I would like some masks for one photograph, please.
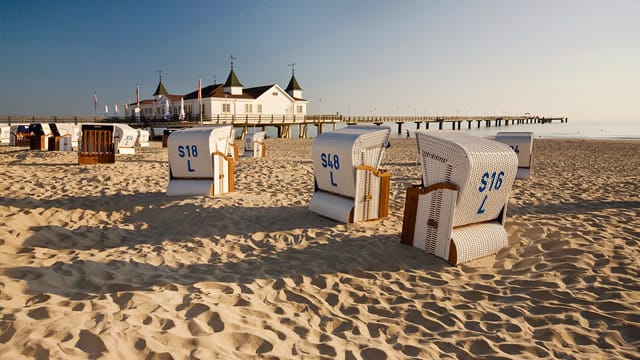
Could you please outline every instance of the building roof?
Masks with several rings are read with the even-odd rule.
[[[209,98],[213,97],[218,98],[237,98],[252,99],[255,98],[245,92],[249,89],[244,89],[243,93],[238,95],[233,95],[224,92],[224,87],[227,85],[220,84],[215,85],[210,85],[202,88],[202,98]],[[194,99],[198,99],[198,91],[196,90],[189,93],[184,96],[184,100]]]
[[[168,92],[166,89],[163,84],[161,80],[160,81],[153,95],[154,96],[162,95],[166,96],[170,94]]]
[[[233,69],[231,69],[231,70],[226,81],[224,85],[226,87],[241,87],[243,86],[239,81]]]
[[[295,77],[292,73],[292,76],[287,86],[286,91],[297,90],[302,90],[302,89],[295,78]]]

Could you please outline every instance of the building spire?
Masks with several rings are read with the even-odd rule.
[[[291,78],[285,90],[289,95],[295,98],[302,98],[302,89],[298,83],[295,77],[295,63],[293,62],[287,65],[292,68],[292,73]]]
[[[163,70],[159,69],[157,70],[154,71],[154,72],[159,74],[159,82],[162,82],[162,76]]]
[[[233,62],[236,58],[231,54],[230,55],[230,66],[232,72],[233,70]]]

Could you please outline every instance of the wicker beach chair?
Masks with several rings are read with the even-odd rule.
[[[33,123],[29,125],[30,139],[30,143],[29,145],[31,150],[48,150],[48,138],[53,136],[50,125],[45,123]]]
[[[310,202],[309,209],[314,212],[337,221],[348,223],[379,219],[388,215],[389,190],[390,172],[378,169],[383,158],[390,134],[390,129],[386,127],[372,126],[348,126],[339,130],[318,135],[314,140],[312,147],[312,151],[316,190]]]
[[[227,152],[233,133],[233,127],[229,125],[215,127],[183,129],[172,132],[167,141],[169,164],[169,182],[166,195],[217,195],[234,191],[234,163],[233,156],[229,156]]]
[[[138,131],[128,125],[124,124],[114,124],[114,138],[116,146],[116,152],[119,154],[135,154],[135,146],[137,139],[138,135]]]
[[[4,125],[0,126],[0,145],[8,145],[10,144],[11,134],[11,128],[12,127]]]
[[[261,131],[259,132],[250,132],[245,135],[244,142],[244,149],[243,156],[254,157],[266,157],[266,143],[265,145],[266,132]]]
[[[417,247],[444,259],[453,264],[457,264],[495,253],[507,245],[507,236],[504,226],[509,192],[514,181],[517,170],[517,155],[506,145],[498,142],[454,132],[438,132],[418,131],[416,135],[423,176],[423,185],[409,188],[406,195],[401,242]]]
[[[81,137],[79,141],[78,158],[79,164],[115,163],[114,125],[110,124],[83,124],[81,128]]]
[[[148,130],[141,129],[137,129],[138,137],[137,135],[136,144],[134,145],[141,147],[146,147],[150,146],[149,142],[150,138],[150,134]]]
[[[529,179],[531,175],[532,158],[533,150],[533,142],[534,136],[533,132],[498,132],[496,135],[495,140],[509,145],[517,155],[518,159],[518,169],[516,179]]]

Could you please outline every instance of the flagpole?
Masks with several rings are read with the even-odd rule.
[[[199,110],[200,124],[204,123],[203,122],[202,109],[202,102],[201,83],[201,79],[199,76],[198,85],[198,94],[199,106]]]

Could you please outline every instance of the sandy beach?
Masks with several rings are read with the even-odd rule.
[[[391,171],[390,216],[384,220],[346,225],[323,218],[306,209],[314,189],[310,139],[267,139],[267,158],[243,158],[235,167],[235,192],[219,196],[168,197],[165,193],[168,179],[167,151],[157,141],[133,155],[118,155],[115,165],[78,166],[75,152],[43,152],[13,147],[0,148],[0,358],[213,359],[255,358],[424,359],[627,359],[640,358],[640,141],[534,140],[533,179],[517,181],[512,189],[506,226],[510,245],[497,254],[455,267],[420,250],[399,244],[406,187],[421,181],[414,139],[393,139],[382,166]]]

